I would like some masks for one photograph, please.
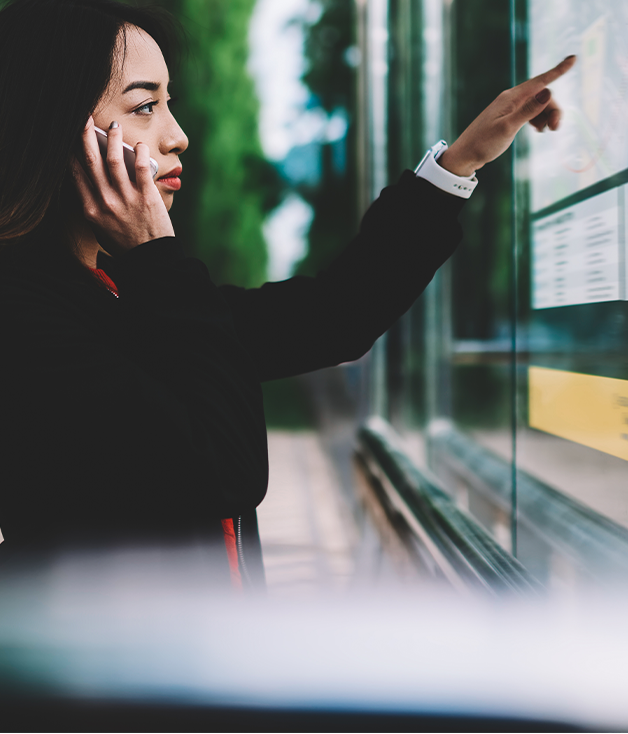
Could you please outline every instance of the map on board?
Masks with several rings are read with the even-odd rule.
[[[554,95],[564,110],[560,131],[531,134],[531,172],[533,183],[532,212],[538,211],[590,185],[628,168],[628,2],[624,0],[530,0],[530,27],[529,62],[530,75],[534,76],[554,66],[567,55],[575,53],[579,60],[570,72],[551,86]]]
[[[529,0],[529,69],[532,76],[549,69],[570,53],[578,54],[578,62],[566,76],[550,85],[564,112],[559,132],[530,133],[530,168],[533,266],[533,307],[542,308],[623,299],[627,298],[626,247],[626,182],[610,178],[628,170],[628,0]]]

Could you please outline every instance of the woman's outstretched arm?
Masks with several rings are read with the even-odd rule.
[[[447,193],[406,171],[396,185],[386,188],[364,216],[358,235],[333,263],[314,278],[299,277],[249,290],[228,286],[220,288],[233,310],[237,328],[256,365],[261,379],[266,380],[305,372],[358,358],[408,309],[429,283],[437,270],[452,254],[463,236],[456,217],[465,201]],[[576,61],[572,55],[553,69],[499,95],[439,158],[438,164],[458,176],[469,176],[505,151],[523,125],[529,122],[541,133],[546,126],[555,131],[560,123],[560,110],[546,86],[567,72]]]
[[[462,238],[462,231],[456,217],[465,201],[443,191],[406,170],[397,184],[386,188],[365,214],[358,234],[333,263],[315,277],[299,276],[253,289],[223,286],[219,289],[230,305],[237,331],[251,356],[261,381],[298,374],[357,359],[408,309],[429,283],[437,270],[451,255]]]

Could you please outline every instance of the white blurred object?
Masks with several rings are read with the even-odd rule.
[[[313,210],[301,197],[291,193],[284,200],[280,206],[271,213],[264,223],[263,232],[268,245],[269,256],[268,269],[268,277],[270,281],[276,281],[288,278],[292,275],[294,267],[307,253],[307,245],[306,238],[313,216]]]
[[[295,144],[292,130],[311,94],[300,78],[306,69],[303,53],[303,32],[298,21],[314,22],[319,4],[308,0],[258,0],[249,27],[249,45],[250,51],[248,67],[255,82],[261,106],[259,128],[262,146],[265,153],[272,160],[282,160]]]
[[[291,602],[219,595],[186,569],[189,558],[180,551],[156,570],[154,554],[134,551],[128,555],[67,557],[33,575],[3,576],[0,600],[0,673],[8,671],[1,650],[11,650],[14,672],[42,684],[54,684],[57,694],[77,698],[94,696],[101,700],[139,700],[244,707],[303,708],[525,718],[567,723],[599,730],[624,730],[628,722],[628,637],[626,596],[591,596],[577,603],[560,598],[532,601],[467,598],[427,588],[404,593],[384,589]]]

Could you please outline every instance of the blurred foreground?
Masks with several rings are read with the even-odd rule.
[[[512,731],[625,730],[628,720],[628,698],[625,694],[628,660],[627,598],[594,597],[577,605],[565,599],[525,601],[504,598],[492,601],[423,587],[421,592],[379,589],[377,593],[327,594],[301,601],[266,598],[229,598],[216,593],[201,581],[198,549],[136,550],[95,557],[67,557],[47,566],[2,579],[3,596],[0,600],[0,700],[4,720],[14,731],[132,731],[269,730],[458,731]]]

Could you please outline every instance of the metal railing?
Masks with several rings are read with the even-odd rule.
[[[611,578],[628,578],[628,530],[523,471],[516,471],[517,522],[561,555],[567,557],[592,578],[603,576]],[[512,487],[512,470],[511,463],[489,450],[458,430],[451,424],[441,423],[436,430],[430,432],[430,450],[439,462],[443,462],[467,484],[494,504],[509,509]]]
[[[403,449],[399,437],[388,423],[379,418],[370,418],[358,433],[357,457],[372,483],[376,483],[383,507],[391,523],[398,526],[400,521],[407,528],[406,543],[414,543],[431,556],[435,575],[445,578],[460,590],[482,589],[490,593],[506,592],[527,595],[540,591],[541,586],[512,555],[505,550],[465,512],[457,506],[435,477],[425,470],[417,467]]]

